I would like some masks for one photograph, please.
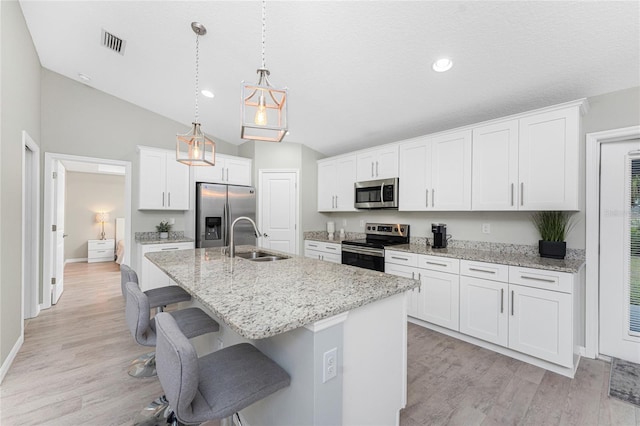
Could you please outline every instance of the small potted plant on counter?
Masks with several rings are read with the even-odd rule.
[[[160,224],[155,226],[160,235],[161,240],[162,239],[167,239],[169,235],[170,234],[168,234],[171,229],[172,225],[167,222],[169,221],[164,220],[159,223]]]
[[[567,213],[559,211],[542,211],[533,213],[532,220],[540,235],[539,246],[539,253],[541,257],[557,259],[564,259],[566,255],[566,235],[570,232],[573,227],[574,223]]]

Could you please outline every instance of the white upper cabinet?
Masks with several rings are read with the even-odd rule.
[[[434,136],[417,138],[400,145],[399,154],[400,181],[399,186],[399,210],[412,211],[423,211],[427,210],[444,211],[470,210],[471,206],[471,130]]]
[[[349,155],[325,160],[318,161],[318,211],[355,211],[354,204],[354,184],[356,180],[356,155]]]
[[[194,167],[195,179],[196,182],[218,183],[234,185],[251,186],[252,184],[251,174],[252,170],[252,160],[247,158],[228,156],[220,154],[216,154],[215,162],[215,166],[202,166]]]
[[[579,148],[579,128],[580,124],[578,107],[572,107],[534,115],[520,119],[519,127],[519,172],[520,188],[518,205],[520,210],[579,210],[578,202]]]
[[[579,113],[579,105],[533,114],[516,119],[491,124],[473,129],[473,171],[472,206],[473,210],[524,210],[528,211],[551,210],[578,210]]]
[[[472,210],[517,210],[519,185],[518,174],[518,120],[510,120],[473,129],[472,194]]]
[[[175,151],[144,147],[139,146],[139,199],[138,210],[188,210],[189,206],[189,167],[176,161]]]
[[[398,145],[390,145],[357,153],[357,181],[362,181],[391,178],[398,177]]]

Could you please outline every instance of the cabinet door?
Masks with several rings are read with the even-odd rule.
[[[346,157],[341,157],[336,160],[335,197],[336,195],[335,207],[335,211],[355,211],[354,202],[354,184],[356,180],[356,160],[355,156],[348,156]]]
[[[427,137],[415,139],[409,142],[402,143],[399,148],[399,210],[410,211],[423,211],[429,209],[431,198],[430,189],[431,181],[431,164],[428,162],[431,157],[431,146]]]
[[[209,166],[193,167],[195,175],[195,182],[220,183],[224,183],[225,159],[218,155],[216,155],[215,164],[214,166]]]
[[[377,157],[374,161],[374,166],[376,174],[376,179],[385,179],[398,177],[399,152],[397,144],[392,146],[385,147],[377,150]]]
[[[489,211],[504,210],[518,210],[517,192],[519,188],[518,171],[518,119],[505,122],[498,123],[479,128],[473,129],[472,152],[472,210],[485,210]]]
[[[153,150],[141,150],[139,156],[139,202],[138,209],[164,209],[166,204],[166,192],[165,194],[166,176],[165,166],[166,160],[166,153]]]
[[[519,210],[578,210],[579,136],[579,111],[578,106],[566,109],[543,113],[519,119],[519,169],[520,187]]]
[[[573,364],[572,303],[572,296],[568,294],[510,284],[509,289],[510,301],[509,324],[509,347],[520,352],[570,368]]]
[[[376,151],[374,150],[364,152],[356,154],[357,164],[357,181],[365,181],[377,179],[375,167]]]
[[[414,317],[418,317],[419,313],[422,309],[422,306],[420,298],[421,294],[421,287],[406,292],[407,315]],[[406,278],[415,279],[417,278],[417,268],[385,262],[385,273]]]
[[[336,172],[336,161],[328,161],[324,162],[318,162],[318,211],[333,211],[335,208],[335,200]]]
[[[460,276],[460,332],[486,341],[506,347],[508,343],[508,284],[482,279]]]
[[[189,210],[189,166],[176,161],[173,154],[166,154],[166,196],[165,209],[176,210]]]
[[[252,178],[251,180],[252,163],[250,159],[238,158],[227,158],[225,161],[225,175],[226,183],[234,185],[238,185],[251,186]]]
[[[432,172],[431,201],[431,209],[444,211],[471,210],[471,139],[473,133],[469,130],[461,132],[437,136],[431,139],[432,149],[431,168]]]
[[[456,274],[452,274],[419,269],[419,276],[422,283],[421,299],[423,308],[418,317],[419,318],[437,325],[457,331],[459,330],[459,286],[460,276]]]

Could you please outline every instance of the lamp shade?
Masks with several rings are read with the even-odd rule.
[[[96,214],[96,221],[97,223],[101,223],[108,222],[109,220],[109,213],[105,212],[100,212]]]

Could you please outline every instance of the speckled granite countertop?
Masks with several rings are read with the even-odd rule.
[[[292,256],[288,259],[271,262],[255,262],[237,257],[233,259],[221,255],[219,248],[150,253],[146,254],[147,258],[216,315],[221,320],[240,335],[249,339],[267,338],[359,307],[417,287],[420,281],[403,278],[365,269],[311,259],[300,256]],[[252,246],[237,247],[237,253],[255,250]],[[279,252],[260,249],[274,254]]]
[[[556,271],[573,273],[578,272],[581,267],[585,263],[584,259],[569,259],[559,260],[539,257],[526,254],[464,248],[454,248],[450,247],[443,249],[435,249],[425,244],[406,244],[385,247],[388,250],[394,250],[429,255],[492,263]]]

